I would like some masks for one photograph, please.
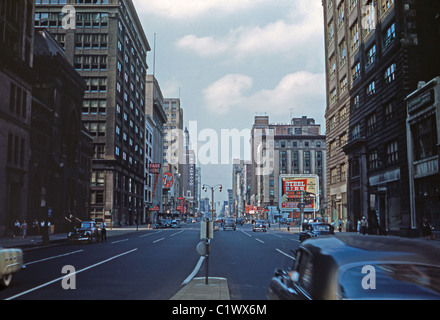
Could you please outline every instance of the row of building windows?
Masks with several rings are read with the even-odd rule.
[[[76,70],[78,71],[85,70],[83,71],[95,70],[106,71],[107,69],[107,56],[105,55],[75,55],[75,59],[74,64]]]
[[[108,35],[106,34],[76,34],[75,37],[75,47],[78,49],[107,49],[108,45]]]
[[[63,23],[68,24],[72,23],[75,28],[108,28],[108,13],[77,13],[75,18],[72,22],[66,18],[66,14],[61,12],[57,13],[53,12],[41,12],[39,13],[35,13],[35,26],[58,28],[64,27]]]

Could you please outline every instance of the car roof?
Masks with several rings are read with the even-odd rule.
[[[301,246],[313,253],[331,256],[337,265],[344,265],[359,262],[374,262],[378,263],[383,262],[395,262],[425,264],[440,266],[440,243],[432,240],[430,241],[422,239],[412,239],[394,236],[361,235],[354,233],[342,233],[329,236],[325,236],[304,241]]]

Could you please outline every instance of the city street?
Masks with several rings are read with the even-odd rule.
[[[26,268],[14,275],[12,287],[0,291],[0,299],[25,300],[169,300],[193,278],[205,276],[205,263],[195,250],[200,240],[200,225],[196,224],[184,224],[181,228],[144,230],[110,238],[105,242],[90,244],[66,244],[24,252],[24,261]],[[276,267],[285,267],[292,262],[290,250],[295,249],[299,244],[297,235],[272,229],[267,232],[253,232],[250,223],[238,227],[236,231],[226,231],[220,230],[215,232],[209,260],[209,277],[221,277],[227,279],[231,300],[266,300],[267,286]],[[73,268],[76,273],[69,280],[63,279]]]

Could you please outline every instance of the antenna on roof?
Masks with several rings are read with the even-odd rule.
[[[154,42],[153,57],[153,76],[155,76],[155,61],[156,57],[155,59],[156,53],[156,33],[154,33]]]

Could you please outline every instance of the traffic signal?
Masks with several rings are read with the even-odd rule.
[[[221,193],[222,189],[222,185],[220,185],[219,190]]]

